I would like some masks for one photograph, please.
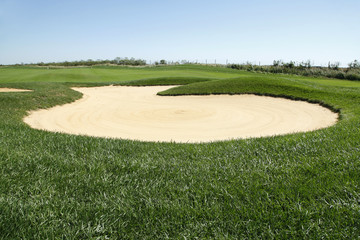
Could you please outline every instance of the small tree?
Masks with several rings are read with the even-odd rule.
[[[273,62],[273,66],[276,67],[281,66],[283,64],[281,60],[274,60]]]
[[[299,63],[297,67],[302,70],[306,68],[311,68],[311,64],[309,59],[308,61],[304,62],[304,61],[300,63]]]
[[[291,61],[289,63],[285,63],[282,65],[286,68],[294,68],[295,66],[295,62]]]
[[[351,69],[355,69],[360,68],[360,62],[356,60],[354,60],[354,61],[348,64],[349,68]]]
[[[160,64],[165,65],[167,64],[166,60],[162,59],[161,61],[160,59]]]
[[[340,62],[336,62],[334,63],[328,62],[328,67],[329,69],[338,70],[340,65]]]
[[[120,57],[116,57],[114,60],[114,61],[116,64],[120,64],[121,58]]]

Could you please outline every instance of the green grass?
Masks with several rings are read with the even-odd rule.
[[[318,84],[331,86],[344,87],[360,87],[360,82],[358,81],[341,80],[331,79],[317,79],[316,83]],[[313,79],[304,79],[304,80],[309,82],[313,82]]]
[[[164,77],[180,77],[185,78],[189,77],[208,78],[227,78],[242,75],[248,73],[240,73],[236,70],[219,68],[215,71],[208,67],[194,66],[188,66],[185,71],[183,70],[184,66],[174,67],[147,67],[143,68],[135,67],[93,67],[53,69],[29,67],[4,67],[0,68],[0,83],[31,82],[94,82],[105,82],[110,83],[133,80]]]
[[[0,86],[34,89],[34,92],[16,93],[0,93],[0,238],[8,239],[220,239],[356,239],[360,234],[360,92],[357,83],[350,84],[344,81],[293,76],[226,71],[218,68],[183,66],[179,67],[139,68],[86,68],[58,69],[0,68]],[[341,113],[341,121],[333,127],[312,132],[270,137],[199,144],[158,143],[96,138],[53,133],[31,129],[21,121],[28,110],[49,107],[73,101],[81,97],[80,93],[70,90],[70,86],[89,86],[114,84],[132,85],[157,84],[187,84],[158,94],[163,95],[242,93],[277,96],[322,103]]]

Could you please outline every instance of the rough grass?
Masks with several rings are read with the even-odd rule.
[[[201,70],[193,76],[192,83],[160,93],[164,95],[224,93],[238,94],[251,93],[271,95],[322,102],[341,112],[342,120],[334,127],[307,133],[202,144],[155,143],[77,136],[33,130],[20,121],[28,110],[48,107],[73,101],[81,97],[79,93],[68,88],[83,80],[60,75],[53,79],[63,79],[61,84],[44,80],[27,84],[25,76],[21,78],[24,82],[12,83],[13,76],[33,71],[19,68],[20,73],[9,72],[9,79],[1,74],[2,86],[34,89],[32,93],[0,93],[0,238],[8,239],[187,239],[355,239],[360,235],[360,118],[360,93],[358,87],[341,87],[318,83],[318,79],[258,74],[231,75],[233,79],[212,79],[220,77],[215,72],[209,81],[196,82],[201,74],[210,70]],[[153,71],[160,74],[160,80],[172,85],[176,76],[169,74],[167,79],[163,79],[167,69]],[[178,84],[188,83],[186,79],[176,78]],[[92,86],[100,83],[82,83],[81,86]],[[151,76],[149,84],[157,81]],[[144,78],[139,69],[139,80]],[[122,79],[120,70],[116,79]],[[134,83],[144,84],[146,79]],[[99,69],[104,73],[108,69]],[[115,83],[111,81],[100,84]],[[183,68],[177,71],[187,71]]]

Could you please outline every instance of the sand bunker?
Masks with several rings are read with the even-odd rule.
[[[78,100],[73,103],[48,109],[31,112],[29,116],[25,117],[24,121],[32,127],[38,129],[74,134],[148,141],[203,142],[243,138],[267,136],[314,130],[330,126],[336,123],[338,115],[319,105],[300,101],[293,101],[285,99],[250,95],[220,95],[198,96],[156,96],[157,92],[165,90],[174,86],[136,87],[112,86],[84,88],[73,88],[84,94],[82,99]]]
[[[0,92],[28,92],[33,90],[20,89],[8,88],[7,88],[0,88]]]

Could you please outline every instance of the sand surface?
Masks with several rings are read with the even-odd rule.
[[[148,141],[205,142],[220,140],[267,136],[314,130],[330,126],[337,122],[338,115],[319,105],[300,101],[293,101],[285,99],[250,95],[220,95],[198,96],[157,96],[156,93],[170,88],[174,86],[137,87],[111,86],[104,87],[82,88],[72,88],[84,94],[83,98],[72,103],[43,110],[33,111],[23,120],[33,128],[66,133],[95,136]]]
[[[20,89],[8,88],[7,88],[0,88],[0,92],[28,92],[33,90]]]

